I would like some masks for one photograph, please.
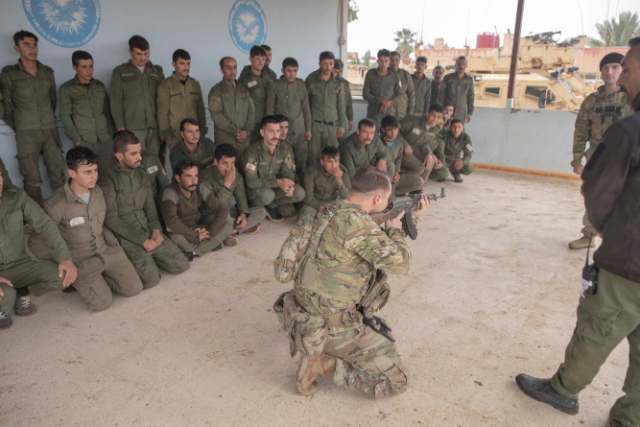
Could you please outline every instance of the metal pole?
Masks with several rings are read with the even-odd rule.
[[[521,28],[524,5],[524,0],[518,0],[516,19],[511,58],[509,78],[507,100],[506,108],[509,109],[513,108],[513,96],[518,58]]]

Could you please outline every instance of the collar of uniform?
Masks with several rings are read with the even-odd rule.
[[[349,200],[343,199],[345,200],[341,200],[335,204],[340,208],[350,208],[358,210],[360,214],[367,214],[367,212],[363,210],[361,206],[357,204],[347,201]]]
[[[202,144],[202,139],[198,141],[198,142],[194,151],[189,150],[189,149],[184,141],[184,139],[182,139],[180,143],[180,145],[184,153],[187,153],[192,154],[197,152],[200,148]]]
[[[314,72],[318,74],[314,77],[318,80],[317,81],[328,83],[335,79],[335,78],[332,72],[330,75],[330,78],[326,81],[325,82],[322,78],[322,72],[320,68]]]
[[[294,82],[289,82],[286,80],[284,75],[283,75],[277,80],[281,80],[283,83],[287,84],[291,84],[295,83],[295,79]]]
[[[145,65],[145,71],[149,68],[153,66],[152,62],[150,61],[148,61]],[[134,65],[131,59],[126,63],[129,65],[139,70],[137,66]]]
[[[85,84],[81,83],[77,75],[77,74],[73,77],[74,84],[79,85],[83,85]],[[95,79],[93,78],[91,78],[89,85],[89,86],[93,86],[95,83]]]
[[[44,67],[42,63],[40,61],[36,60],[37,70],[37,74],[39,74],[43,72],[44,71]],[[27,71],[22,62],[21,57],[18,61],[18,68],[22,71],[27,72]]]
[[[126,174],[128,175],[132,173],[135,169],[128,169],[121,166],[116,159],[116,163],[115,170],[120,173]],[[141,160],[141,164],[142,166],[142,162]],[[137,167],[140,168],[141,166]]]
[[[180,83],[182,82],[180,78],[177,75],[174,70],[174,72],[172,72],[171,78],[175,79],[176,81]],[[190,76],[187,76],[186,81],[188,84],[190,77]]]
[[[65,184],[63,188],[65,193],[66,201],[70,203],[73,202],[80,202],[84,203],[75,192],[71,189],[69,184],[71,180],[68,180]],[[94,189],[89,189],[89,192],[92,193]]]
[[[423,73],[422,72],[422,77],[418,77],[417,72],[413,72],[415,73],[411,76],[413,76],[420,81],[422,81],[422,80],[427,78],[425,74]]]

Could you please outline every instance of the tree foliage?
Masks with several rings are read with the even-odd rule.
[[[617,20],[614,18],[595,25],[600,39],[589,38],[589,46],[594,47],[627,46],[628,42],[631,38],[640,36],[640,22],[638,18],[638,14],[628,11],[620,13]]]
[[[358,20],[358,16],[359,8],[355,0],[348,0],[348,23]]]
[[[414,51],[413,45],[416,40],[417,33],[410,30],[411,29],[403,28],[402,30],[394,32],[396,36],[393,41],[397,43],[396,49],[400,54],[402,58],[408,58],[409,54]]]

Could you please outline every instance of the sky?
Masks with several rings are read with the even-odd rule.
[[[467,39],[471,48],[475,48],[477,34],[485,32],[498,32],[502,44],[503,35],[509,29],[514,32],[517,0],[457,0],[453,1],[415,0],[355,0],[359,8],[358,20],[348,25],[348,52],[358,52],[361,58],[367,49],[371,49],[373,56],[379,48],[395,49],[397,44],[393,42],[395,32],[404,28],[409,28],[418,33],[418,40],[422,34],[425,45],[434,42],[435,37],[443,37],[450,47],[463,48]],[[526,0],[522,26],[522,36],[549,31],[562,31],[562,39],[586,34],[591,37],[598,38],[595,24],[616,16],[623,11],[630,11],[640,13],[640,0]]]

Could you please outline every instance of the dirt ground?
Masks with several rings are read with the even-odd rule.
[[[513,381],[520,371],[539,376],[551,376],[559,364],[575,324],[584,251],[569,251],[566,243],[580,235],[583,206],[578,182],[480,171],[460,184],[446,181],[447,198],[434,203],[419,225],[420,239],[410,242],[414,263],[408,276],[391,276],[392,299],[382,313],[391,326],[401,353],[413,376],[406,394],[376,401],[370,396],[341,389],[324,377],[316,396],[300,397],[295,386],[296,359],[289,358],[287,342],[271,309],[277,297],[292,286],[274,281],[271,264],[293,220],[265,224],[257,236],[241,236],[239,245],[195,260],[189,272],[179,276],[164,275],[160,285],[130,299],[117,297],[111,309],[92,314],[76,294],[55,293],[34,299],[40,310],[31,318],[14,318],[14,327],[0,333],[0,426],[101,426],[434,426],[443,427],[518,426],[605,426],[611,404],[620,395],[627,364],[628,344],[619,345],[590,387],[581,394],[581,413],[572,417],[523,396]],[[429,191],[439,191],[439,185],[429,183]]]

